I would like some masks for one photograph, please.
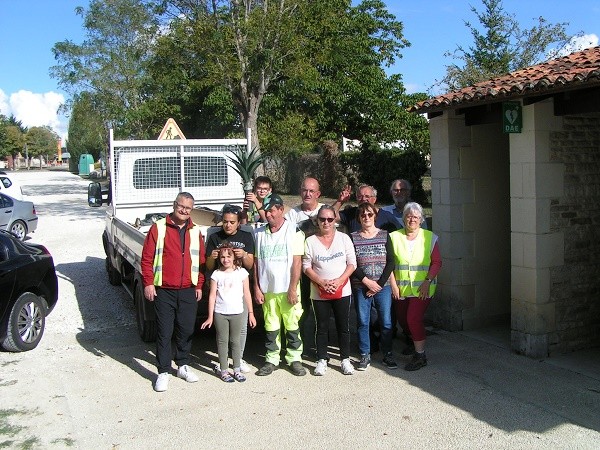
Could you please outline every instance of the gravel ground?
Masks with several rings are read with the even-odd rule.
[[[168,392],[159,394],[151,390],[155,375],[153,345],[142,343],[137,337],[131,300],[122,288],[110,286],[104,269],[104,254],[100,238],[104,225],[104,208],[89,208],[86,203],[87,181],[68,173],[31,171],[13,174],[35,205],[40,217],[39,229],[29,239],[46,245],[54,257],[59,279],[60,298],[57,307],[48,318],[46,334],[36,350],[20,354],[0,352],[0,448],[21,448],[144,449],[163,448],[211,448],[230,446],[245,448],[464,448],[597,448],[600,444],[600,380],[513,354],[504,349],[457,334],[435,330],[428,340],[429,366],[417,372],[386,371],[375,354],[370,370],[343,377],[335,357],[326,376],[297,378],[283,369],[268,377],[249,376],[247,383],[224,384],[210,372],[216,358],[213,333],[195,336],[192,367],[200,374],[200,382],[190,385],[172,376]],[[256,331],[250,338],[245,358],[256,367],[262,363],[262,334]],[[401,348],[399,340],[394,342],[397,351]]]

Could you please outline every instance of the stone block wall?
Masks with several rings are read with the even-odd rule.
[[[550,133],[550,161],[564,163],[564,195],[557,199],[553,199],[550,206],[550,222],[551,231],[564,233],[564,266],[550,267],[550,300],[555,303],[556,330],[554,335],[549,336],[550,352],[565,352],[600,345],[600,114],[590,115],[564,116],[563,131]]]

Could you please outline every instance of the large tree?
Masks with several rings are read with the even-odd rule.
[[[208,1],[186,0],[165,0],[160,2],[165,15],[173,26],[186,28],[192,33],[193,53],[202,61],[207,81],[223,86],[230,94],[243,128],[251,128],[253,145],[259,146],[257,126],[260,106],[272,83],[281,77],[284,72],[291,69],[302,54],[304,37],[300,12],[313,2],[309,0],[216,0]]]
[[[27,148],[29,157],[40,157],[40,166],[42,162],[41,157],[44,156],[47,160],[53,156],[57,151],[58,147],[57,147],[60,137],[48,126],[36,126],[34,127],[30,127],[26,135]]]
[[[58,64],[51,68],[51,75],[58,79],[58,84],[75,98],[84,91],[92,95],[107,124],[116,129],[116,134],[122,137],[148,138],[156,115],[147,106],[144,88],[148,82],[147,65],[152,55],[152,50],[158,31],[158,25],[155,16],[144,0],[91,0],[87,10],[80,7],[75,11],[83,17],[87,34],[83,43],[77,44],[68,40],[56,43],[52,49]]]
[[[473,44],[467,48],[459,44],[453,52],[445,53],[459,62],[446,66],[446,75],[439,83],[450,90],[456,90],[496,76],[502,75],[546,60],[550,45],[560,48],[564,47],[569,40],[565,28],[569,24],[565,23],[553,24],[549,23],[541,16],[537,19],[537,23],[530,28],[522,28],[514,15],[505,11],[501,0],[482,0],[484,11],[479,11],[471,5],[471,9],[480,24],[474,25],[469,22],[465,22],[473,37]]]

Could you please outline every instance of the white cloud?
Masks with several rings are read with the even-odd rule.
[[[34,93],[30,91],[21,90],[8,96],[0,89],[0,112],[6,116],[13,115],[26,127],[41,126],[50,126],[63,140],[63,144],[67,130],[67,124],[66,119],[58,114],[58,108],[66,101],[63,95],[52,91],[45,93]]]
[[[563,48],[559,49],[551,49],[548,53],[548,59],[553,59],[571,54],[571,53],[583,50],[589,48],[597,46],[599,42],[599,37],[595,34],[591,33],[573,37]]]

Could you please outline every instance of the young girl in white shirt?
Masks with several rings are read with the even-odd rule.
[[[201,326],[202,330],[215,324],[219,366],[218,372],[222,381],[230,383],[236,381],[243,382],[247,379],[240,370],[241,356],[240,336],[243,323],[243,310],[245,301],[248,311],[248,322],[253,329],[256,325],[249,287],[249,274],[241,265],[240,260],[236,260],[231,244],[224,242],[219,248],[218,269],[214,271],[211,277],[207,320]],[[228,357],[229,349],[231,349],[233,364],[233,375],[228,369]]]

